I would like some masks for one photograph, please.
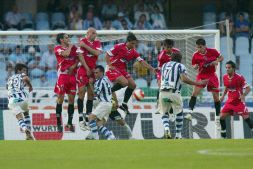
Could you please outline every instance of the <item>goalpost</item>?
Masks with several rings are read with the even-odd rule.
[[[26,60],[26,64],[31,67],[30,74],[31,81],[34,86],[34,91],[31,95],[31,105],[34,110],[30,111],[34,113],[34,134],[41,135],[40,138],[47,139],[58,139],[49,132],[55,132],[53,117],[55,102],[55,96],[53,92],[53,88],[56,80],[56,71],[42,68],[39,64],[44,54],[48,49],[48,45],[52,44],[56,44],[55,40],[56,34],[64,32],[72,36],[70,41],[74,44],[78,45],[78,40],[86,34],[86,31],[55,30],[57,31],[0,31],[0,47],[4,49],[0,62],[0,67],[2,74],[0,78],[1,95],[6,97],[5,80],[10,72],[13,56],[11,56],[16,50],[18,45],[21,49],[22,56]],[[157,56],[161,49],[161,42],[166,38],[175,40],[175,47],[180,49],[183,56],[183,64],[187,66],[188,75],[191,79],[195,79],[196,72],[191,66],[192,55],[195,50],[195,40],[202,37],[206,40],[208,47],[215,48],[220,51],[220,34],[218,30],[123,30],[119,31],[113,30],[108,31],[102,30],[98,30],[98,38],[102,41],[103,53],[99,58],[98,64],[105,66],[105,62],[104,58],[106,50],[110,49],[115,44],[121,42],[125,42],[126,36],[129,31],[133,32],[137,37],[139,44],[137,49],[141,54],[141,56],[153,66],[157,66]],[[137,88],[142,88],[145,93],[145,99],[141,103],[134,100],[129,101],[129,107],[133,113],[126,119],[133,131],[134,137],[140,139],[161,138],[163,135],[163,129],[161,124],[160,115],[155,115],[156,93],[158,89],[156,83],[155,75],[149,73],[139,74],[133,67],[133,63],[128,63],[128,70],[132,75],[136,82],[140,79],[146,84],[137,83]],[[198,112],[193,114],[192,129],[190,129],[188,125],[184,126],[183,137],[190,137],[189,130],[191,130],[195,133],[194,138],[217,138],[217,133],[213,130],[214,126],[213,119],[214,112]],[[65,139],[82,139],[86,132],[82,133],[79,128],[77,119],[77,110],[75,114],[76,133],[70,133],[67,131],[61,137]],[[16,128],[15,124],[9,125],[5,122],[10,118],[14,119],[8,115],[4,118],[4,132],[11,131],[7,136],[11,139],[20,138],[15,136],[15,132],[19,132]],[[109,128],[116,132],[117,138],[126,138],[126,135],[115,122],[109,122]],[[192,87],[187,85],[183,87],[182,92],[185,105],[187,109],[187,104],[192,92]],[[205,92],[199,98],[198,103],[210,102],[211,95]],[[37,68],[30,65],[33,60],[38,62]],[[217,71],[218,77],[220,77],[220,69],[218,66]],[[63,118],[66,118],[66,109],[63,112]],[[44,122],[50,118],[53,122]],[[201,121],[209,121],[206,123],[202,125]],[[32,48],[36,49],[34,54]],[[42,125],[39,118],[42,118]],[[10,49],[12,52],[5,51]]]

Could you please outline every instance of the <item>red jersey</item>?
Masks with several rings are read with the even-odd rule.
[[[157,59],[158,61],[158,68],[161,69],[164,63],[166,63],[170,61],[171,59],[171,55],[168,54],[166,50],[162,50],[159,54]],[[175,48],[172,48],[172,53],[177,52],[179,52],[179,49]]]
[[[215,49],[210,48],[206,48],[206,52],[203,54],[197,51],[193,54],[192,63],[192,65],[196,65],[196,63],[199,67],[198,73],[199,75],[203,75],[209,77],[210,75],[215,73],[215,69],[216,69],[214,65],[207,65],[209,64],[217,59],[220,55],[220,53]]]
[[[243,76],[239,74],[235,73],[233,77],[229,77],[228,74],[227,74],[223,76],[223,81],[224,85],[227,89],[228,94],[228,98],[227,103],[239,103],[241,102],[240,97],[243,93],[243,88],[247,87],[248,85],[245,80]]]
[[[91,54],[89,51],[82,47],[80,48],[83,53],[82,54],[86,62],[86,63],[90,69],[94,69],[96,67],[96,63],[98,59],[98,56],[96,55]],[[81,38],[80,41],[81,42],[85,43],[87,45],[93,49],[96,50],[102,51],[101,44],[102,43],[98,40],[94,40],[93,42],[89,41],[87,38]]]
[[[143,60],[140,56],[138,52],[134,49],[130,49],[130,50],[127,48],[126,43],[120,43],[115,45],[114,46],[114,47],[110,49],[107,53],[110,57],[110,61],[112,65],[113,66],[117,68],[117,69],[126,70],[126,63],[134,59],[138,59],[136,60],[141,61]]]
[[[76,54],[77,47],[75,46],[74,45],[71,49],[70,55],[67,57],[62,56],[61,53],[62,52],[66,50],[68,48],[63,47],[60,45],[59,45],[54,48],[54,52],[57,60],[57,66],[58,74],[67,74],[67,70],[78,61],[77,58],[77,52]]]

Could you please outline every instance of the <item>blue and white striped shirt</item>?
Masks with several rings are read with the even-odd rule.
[[[99,79],[97,79],[94,85],[94,91],[97,96],[97,98],[100,100],[98,101],[107,102],[111,102],[112,98],[111,86],[111,82],[109,80],[106,76],[104,76]]]
[[[8,97],[10,98],[12,97],[16,99],[24,99],[28,98],[28,94],[25,90],[25,84],[23,80],[23,77],[27,75],[23,74],[16,74],[14,75],[13,75],[9,78],[7,83]]]
[[[182,64],[177,62],[171,61],[166,63],[162,66],[161,73],[161,88],[159,89],[172,89],[180,91],[182,82],[181,83],[180,76],[182,73],[186,73],[186,67]]]

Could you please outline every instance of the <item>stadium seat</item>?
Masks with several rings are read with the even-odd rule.
[[[159,88],[157,83],[157,79],[153,79],[150,84],[150,88],[154,89],[158,89]]]
[[[57,13],[53,13],[51,19],[52,27],[56,25],[61,24],[61,25],[64,24],[65,26],[65,18],[64,14],[60,12],[55,12]]]
[[[32,82],[33,87],[41,87],[41,82],[40,78],[34,78],[33,77]]]
[[[203,19],[204,23],[206,21],[212,22],[216,22],[216,14],[213,12],[206,12],[204,13],[203,14]]]
[[[233,54],[231,53],[233,53],[233,39],[230,37],[228,37],[229,44],[228,45],[227,41],[227,37],[225,36],[226,37],[221,37],[220,42],[220,51],[222,55],[226,55],[227,57],[228,53]],[[229,45],[229,49],[230,51],[228,52],[227,48],[228,46]]]
[[[48,21],[39,21],[37,22],[36,23],[36,29],[39,30],[50,30],[49,23]]]
[[[20,15],[22,15],[22,19],[24,19],[26,23],[30,22],[28,23],[33,22],[33,18],[32,14],[27,12],[24,12]]]
[[[244,55],[250,54],[249,53],[249,39],[246,37],[237,37],[235,43],[235,53],[237,56]]]
[[[137,88],[143,88],[148,86],[147,81],[146,80],[142,78],[137,78],[139,79],[135,79],[135,82],[137,86]]]
[[[36,22],[43,21],[48,21],[48,14],[44,12],[40,12],[36,14]]]

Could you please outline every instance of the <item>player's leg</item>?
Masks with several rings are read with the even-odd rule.
[[[128,85],[128,83],[127,79],[123,76],[121,72],[115,69],[116,70],[110,70],[106,71],[106,75],[110,81],[112,81],[114,84],[111,90],[113,91],[111,92],[114,92],[120,90],[122,88],[123,88]]]
[[[248,110],[245,104],[246,103],[242,103],[240,104],[236,107],[241,109],[240,113],[241,112],[244,112],[240,115],[242,116],[244,120],[252,131],[252,135],[253,133],[253,120],[251,119],[250,118]]]
[[[165,98],[169,98],[168,96],[168,92],[161,91],[160,94],[159,99],[159,103],[161,110],[160,110],[162,114],[162,121],[164,128],[164,138],[167,139],[171,139],[171,135],[169,125],[169,119],[168,110],[172,109],[171,108],[171,106],[169,102],[165,102],[164,99]]]
[[[93,105],[94,91],[93,86],[93,82],[90,82],[87,86],[87,95],[86,110],[86,114],[87,118],[88,116],[92,111]]]
[[[129,114],[129,112],[127,104],[129,100],[132,95],[132,94],[136,87],[135,81],[130,77],[128,79],[127,77],[128,83],[128,87],[126,89],[122,105],[121,104],[120,108],[125,111],[126,114]]]
[[[155,113],[158,114],[160,113],[159,106],[159,98],[160,90],[158,90],[157,93],[157,109]],[[161,82],[160,77],[160,75],[157,75],[157,79],[158,89],[160,89]]]
[[[229,113],[234,111],[232,106],[229,104],[225,103],[225,104],[221,111],[220,118],[221,131],[220,132],[221,134],[221,138],[227,138],[226,129],[226,120],[225,122],[226,117],[227,117],[231,114]]]
[[[62,116],[62,106],[64,99],[64,95],[58,94],[56,108],[56,112],[57,124],[57,128],[58,132],[62,132],[63,130],[62,123],[61,118],[62,120],[61,114]]]
[[[86,139],[93,139],[98,140],[99,138],[98,131],[97,120],[97,116],[95,114],[91,113],[89,116],[89,122],[90,132],[88,136],[87,135]]]
[[[193,110],[196,104],[196,101],[197,97],[202,89],[202,87],[196,86],[194,86],[193,92],[189,102],[189,109],[192,110]]]
[[[73,94],[68,94],[68,116],[67,129],[68,127],[70,131],[73,132],[75,131],[74,127],[72,123],[74,112],[74,101],[75,95]]]
[[[175,138],[177,139],[181,139],[182,138],[182,134],[180,133],[182,133],[183,123],[183,111],[181,112],[180,113],[176,115],[176,134]]]
[[[112,131],[111,131],[106,127],[104,125],[106,122],[106,120],[105,119],[101,120],[98,124],[98,128],[100,133],[104,135],[107,140],[115,140],[116,139]]]

